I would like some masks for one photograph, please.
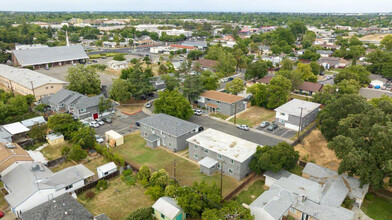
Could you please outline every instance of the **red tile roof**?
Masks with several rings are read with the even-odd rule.
[[[195,47],[191,46],[187,46],[181,45],[173,44],[169,46],[171,47],[183,49],[192,50],[197,49]]]

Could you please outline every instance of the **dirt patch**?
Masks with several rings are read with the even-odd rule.
[[[127,103],[124,103],[117,107],[117,109],[121,111],[122,113],[130,115],[134,114],[141,111],[144,105],[147,101],[143,100],[133,100]]]
[[[117,70],[109,68],[108,66],[104,72],[106,74],[118,77],[121,75],[121,70]]]
[[[237,119],[244,120],[244,122],[249,122],[247,123],[242,123],[244,124],[248,124],[248,123],[253,127],[257,126],[263,121],[274,121],[276,113],[272,110],[267,109],[262,107],[255,106],[251,106],[249,109],[237,115]]]
[[[365,41],[380,41],[386,36],[390,34],[374,34],[372,35],[368,35],[360,38],[360,40]]]
[[[311,161],[317,164],[328,168],[337,171],[340,164],[340,160],[338,159],[333,151],[327,148],[327,142],[319,130],[315,129],[303,140],[301,144],[296,145],[295,148],[300,154],[300,159],[306,161]]]

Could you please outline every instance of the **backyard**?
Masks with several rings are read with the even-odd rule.
[[[392,200],[376,196],[375,194],[369,193],[368,193],[365,198],[365,199],[361,208],[368,216],[376,220],[390,220],[392,215]]]
[[[144,195],[145,189],[139,183],[133,186],[125,184],[122,180],[120,176],[108,180],[108,187],[106,190],[100,191],[94,188],[86,191],[78,195],[78,201],[82,204],[94,215],[98,215],[104,213],[111,219],[123,219],[130,213],[140,208],[146,207],[150,207],[154,202],[149,197]],[[91,191],[95,193],[95,196],[92,198],[86,198],[86,193]]]
[[[179,181],[180,185],[184,185],[191,186],[195,181],[199,182],[203,180],[209,183],[213,182],[220,186],[220,177],[219,173],[216,173],[211,176],[204,175],[199,170],[197,163],[189,161],[181,157],[162,148],[152,149],[145,146],[145,140],[138,134],[141,132],[136,132],[125,137],[125,144],[114,148],[114,151],[120,154],[124,157],[125,161],[138,167],[145,165],[149,167],[154,171],[161,169],[164,169],[168,172],[170,176],[174,176],[173,167],[176,162],[176,177]],[[227,195],[241,183],[235,179],[224,175],[223,178],[223,194]]]
[[[237,114],[236,121],[237,124],[244,124],[249,126],[250,127],[256,127],[263,121],[274,121],[275,119],[275,115],[276,115],[275,111],[267,109],[263,107],[253,106],[252,106],[245,111],[241,113]],[[234,122],[234,118],[232,118],[228,121]]]
[[[41,150],[40,152],[46,157],[49,161],[52,160],[56,159],[62,156],[62,152],[61,152],[63,147],[68,146],[68,147],[72,147],[71,145],[66,142],[64,144],[58,145],[49,145]]]
[[[263,180],[259,179],[258,179],[251,185],[250,185],[239,193],[235,198],[235,200],[242,204],[243,203],[247,204],[248,205],[250,204],[261,195],[264,191],[268,189],[268,187],[264,185],[265,183]]]

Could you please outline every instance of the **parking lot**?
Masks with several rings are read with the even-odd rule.
[[[278,128],[273,131],[269,131],[267,128],[268,126],[264,128],[261,128],[259,125],[256,129],[264,132],[272,134],[278,136],[288,139],[289,139],[296,135],[297,133],[296,131],[279,126]]]

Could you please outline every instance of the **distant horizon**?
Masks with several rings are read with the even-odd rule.
[[[387,13],[391,13],[392,7],[392,0],[375,0],[371,1],[367,0],[65,0],[15,0],[3,3],[1,10],[3,12],[193,12],[220,13],[224,12],[229,13],[316,13],[362,14]]]
[[[256,14],[355,14],[359,15],[364,14],[391,14],[392,16],[392,11],[385,12],[379,11],[381,12],[295,12],[273,11],[157,11],[136,11],[138,10],[132,11],[131,10],[125,11],[115,11],[117,10],[109,11],[111,10],[103,11],[95,10],[75,11],[24,11],[20,10],[20,11],[16,10],[12,11],[6,10],[0,10],[1,13],[9,12],[12,13],[233,13]]]

